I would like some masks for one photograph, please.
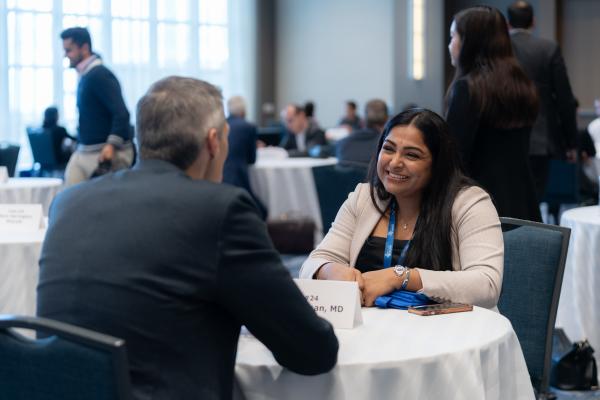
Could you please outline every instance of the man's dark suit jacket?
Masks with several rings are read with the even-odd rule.
[[[568,78],[565,64],[559,47],[555,42],[532,35],[529,31],[517,30],[511,33],[511,39],[515,55],[527,75],[535,84],[538,90],[540,102],[539,114],[532,131],[530,141],[530,154],[564,157],[565,151],[576,147],[577,130],[576,119],[576,106],[575,101]]]
[[[306,145],[306,150],[302,151],[298,150],[296,139],[296,135],[289,131],[280,144],[280,146],[287,150],[290,156],[300,157],[298,156],[307,156],[310,149],[317,145],[326,145],[327,142],[324,131],[319,128],[309,126],[309,129],[307,129],[305,141]]]
[[[70,323],[125,339],[135,399],[231,399],[234,364],[240,326],[244,325],[271,350],[279,363],[293,371],[305,374],[323,373],[336,363],[338,343],[331,325],[317,317],[283,266],[251,199],[245,191],[235,187],[190,179],[174,165],[158,160],[143,160],[131,170],[125,170],[65,189],[56,197],[51,207],[49,225],[41,256],[37,315]]]
[[[336,156],[341,163],[358,164],[368,166],[376,151],[380,133],[374,129],[366,128],[353,131],[346,137],[337,142],[336,147]]]

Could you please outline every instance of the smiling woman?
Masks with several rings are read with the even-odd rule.
[[[369,172],[369,183],[359,185],[342,206],[328,234],[304,264],[300,273],[301,278],[308,278],[358,281],[365,306],[372,306],[376,298],[398,290],[419,291],[436,301],[447,301],[467,303],[489,308],[495,308],[501,288],[504,250],[499,218],[488,194],[463,175],[458,154],[445,122],[438,114],[424,109],[411,109],[394,116],[385,127]]]

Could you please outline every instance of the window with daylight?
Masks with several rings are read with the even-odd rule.
[[[62,30],[74,26],[86,26],[91,34],[93,51],[98,54],[119,79],[131,117],[131,124],[135,123],[135,104],[152,82],[169,75],[184,75],[206,80],[221,87],[225,97],[239,94],[253,99],[254,87],[253,52],[248,50],[254,49],[255,1],[239,0],[0,0],[0,142],[19,143],[21,147],[19,166],[26,169],[33,163],[25,130],[26,126],[41,126],[44,108],[52,105],[57,106],[60,113],[60,122],[71,133],[76,134],[78,114],[76,106],[77,74],[63,57],[62,42],[59,37]]]

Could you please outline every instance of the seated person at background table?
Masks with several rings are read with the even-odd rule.
[[[336,143],[336,156],[340,163],[355,164],[367,167],[376,151],[379,138],[388,118],[388,108],[385,102],[379,99],[374,99],[366,103],[365,112],[366,128],[354,130],[348,136]]]
[[[266,218],[267,212],[264,206],[251,190],[248,173],[248,165],[254,164],[256,160],[256,150],[258,135],[256,126],[245,120],[246,112],[246,105],[244,99],[240,96],[234,96],[229,99],[227,103],[229,114],[227,121],[230,127],[229,136],[229,149],[227,158],[224,165],[223,176],[223,182],[246,189],[258,206],[262,216]]]
[[[362,122],[356,111],[357,111],[357,104],[353,101],[346,101],[346,111],[344,117],[341,118],[337,126],[343,127],[347,127],[349,131],[356,130],[362,128]]]
[[[244,190],[220,183],[228,146],[228,126],[225,120],[220,91],[211,84],[191,78],[169,77],[155,83],[137,104],[137,132],[140,160],[131,170],[123,170],[66,189],[55,198],[50,211],[50,221],[41,256],[37,304],[37,315],[73,324],[122,338],[126,341],[134,399],[230,399],[238,338],[242,324],[271,350],[279,363],[299,374],[318,374],[330,370],[336,362],[338,343],[331,325],[317,316],[295,284],[273,247],[253,201]]]
[[[369,184],[359,184],[343,205],[325,238],[304,263],[300,273],[300,278],[310,278],[357,281],[362,291],[364,305],[372,306],[377,297],[399,289],[406,280],[405,290],[421,292],[435,301],[443,302],[447,301],[467,303],[488,308],[495,308],[501,290],[504,254],[503,239],[498,215],[488,194],[463,175],[460,168],[459,157],[445,121],[431,110],[411,109],[395,116],[387,123],[378,145],[377,156],[373,158],[368,178]],[[385,257],[384,250],[392,251],[391,256]]]
[[[66,130],[63,126],[58,125],[59,115],[57,107],[48,107],[44,112],[44,118],[42,128],[44,128],[44,132],[50,134],[52,138],[53,150],[58,165],[65,166],[73,152],[69,144],[65,139],[69,139],[75,142],[76,138],[68,134]]]
[[[315,115],[315,103],[311,101],[307,101],[304,105],[303,109],[304,109],[306,117],[307,117],[309,126],[308,131],[312,131],[317,130],[317,129],[322,130],[322,129]]]
[[[297,157],[308,156],[310,149],[318,145],[327,145],[324,132],[320,129],[310,124],[304,109],[297,105],[290,104],[286,107],[285,116],[286,126],[288,133],[279,145],[287,150],[290,156]]]
[[[579,188],[581,200],[581,205],[593,205],[598,203],[599,182],[600,172],[597,168],[598,165],[596,161],[596,150],[595,145],[589,133],[586,129],[578,131],[578,146],[580,162],[579,169]]]
[[[600,98],[596,98],[594,101],[594,107],[597,118],[590,122],[587,128],[588,132],[590,135],[597,148],[600,146]]]

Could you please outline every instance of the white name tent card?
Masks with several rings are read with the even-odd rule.
[[[8,170],[6,166],[0,166],[0,183],[7,183],[9,179]]]
[[[357,282],[326,280],[300,279],[294,280],[309,303],[315,310],[317,314],[330,322],[334,328],[351,329],[362,324],[362,315],[360,297],[360,293]]]
[[[0,231],[7,232],[33,232],[45,228],[45,221],[43,217],[42,204],[0,204]]]

